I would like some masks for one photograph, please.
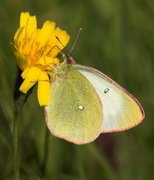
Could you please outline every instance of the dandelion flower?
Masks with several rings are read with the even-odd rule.
[[[69,40],[69,36],[66,31],[61,30],[55,23],[47,20],[43,25],[41,29],[37,28],[37,23],[36,16],[32,16],[27,12],[22,12],[20,16],[20,25],[15,34],[14,39],[14,44],[13,42],[15,48],[16,62],[19,68],[21,69],[22,73],[21,75],[24,80],[19,89],[23,93],[27,93],[30,88],[38,81],[38,87],[37,91],[39,104],[42,106],[45,106],[49,104],[50,96],[50,81],[54,78],[55,74],[54,71],[55,67],[59,65],[60,63],[59,59],[55,56],[65,47]]]

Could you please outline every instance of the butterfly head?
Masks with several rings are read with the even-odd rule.
[[[76,63],[72,56],[68,53],[66,53],[65,56],[67,64],[72,65]]]

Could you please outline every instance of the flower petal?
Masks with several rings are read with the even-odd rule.
[[[46,66],[59,65],[60,63],[60,62],[58,58],[54,58],[46,56],[42,56],[38,61],[37,64],[39,65]]]
[[[35,39],[31,38],[31,35],[34,35],[34,32],[37,31],[37,26],[36,17],[34,16],[30,16],[29,13],[25,12],[27,13],[21,13],[20,18],[20,27],[16,32],[14,37],[14,41],[15,45],[14,45],[19,53],[25,55],[26,53],[26,55],[30,53],[32,44],[34,40]],[[36,35],[35,38],[36,40]],[[21,68],[20,65],[19,67]],[[23,71],[23,68],[22,69]]]
[[[38,99],[40,106],[45,106],[49,104],[50,98],[50,92],[51,94],[50,89],[51,89],[49,77],[48,77],[47,73],[46,73],[42,71],[42,73],[40,75],[38,83],[38,90],[37,88]]]
[[[65,47],[68,42],[70,38],[70,36],[66,33],[68,32],[61,30],[58,26],[55,30],[54,35],[53,33],[52,39],[51,37],[49,44],[50,42],[50,46],[48,46],[50,49],[45,50],[48,51],[48,55],[52,57],[54,57]]]
[[[70,36],[66,33],[68,32],[61,30],[58,26],[55,31],[56,31],[55,36],[59,38],[60,42],[58,40],[58,46],[61,48],[59,49],[63,49],[67,44],[70,38]]]
[[[28,20],[28,21],[26,29],[26,33],[29,34],[30,34],[37,29],[37,25],[36,18],[35,16],[31,16]]]
[[[26,26],[28,19],[30,16],[29,12],[22,12],[20,16],[20,27]]]
[[[41,45],[45,45],[46,42],[47,44],[47,40],[48,41],[50,36],[53,32],[55,28],[55,23],[54,22],[46,21],[43,25],[43,26],[40,31],[39,35],[37,39],[38,43],[39,41]]]
[[[20,27],[24,27],[22,26],[26,27],[24,29],[25,33],[24,31],[25,35],[28,34],[30,34],[37,29],[37,25],[36,16],[30,16],[28,12],[24,12],[26,13],[21,13],[20,20]]]
[[[15,33],[14,38],[14,42],[17,47],[19,46],[19,43],[22,38],[23,40],[23,36],[21,39],[22,30],[23,32],[23,26],[22,28],[18,28],[16,32]]]
[[[26,79],[30,81],[37,81],[40,75],[41,71],[42,70],[36,67],[31,67],[28,74],[27,75]]]
[[[21,85],[19,89],[22,93],[26,94],[31,87],[37,82],[35,81],[30,81],[26,79],[25,79]]]
[[[23,28],[23,30],[21,34],[20,35],[22,38],[28,36],[30,36],[31,33],[37,29],[37,24],[36,17],[34,16],[30,16],[28,12],[24,12],[26,13],[21,13],[20,18],[20,28]]]
[[[33,68],[30,68],[28,73],[27,74],[27,75],[25,79],[21,85],[19,89],[21,92],[26,93],[27,93],[28,90],[37,82],[40,75],[41,74],[41,70],[40,69],[36,67],[31,67]]]
[[[29,67],[27,68],[23,71],[21,75],[23,79],[25,79],[29,73],[30,72],[30,68]]]
[[[19,68],[23,71],[28,65],[28,59],[22,54],[17,51],[15,52],[16,58],[16,62]]]
[[[32,57],[33,56],[37,54],[38,46],[38,41],[37,40],[39,33],[40,30],[35,30],[37,31],[34,31],[31,35],[29,42],[28,44],[27,42],[29,49],[29,55],[30,53]],[[35,61],[37,61],[36,59]]]

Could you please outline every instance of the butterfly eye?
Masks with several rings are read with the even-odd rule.
[[[109,88],[107,88],[104,90],[104,94],[107,94],[105,93],[109,92]]]

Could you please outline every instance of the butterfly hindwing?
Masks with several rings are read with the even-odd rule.
[[[78,65],[76,65],[76,66],[80,73],[82,73],[89,81],[93,86],[98,94],[103,106],[103,117],[102,132],[108,132],[121,131],[135,126],[140,123],[143,119],[144,117],[144,113],[142,108],[138,101],[129,93],[123,88],[115,82],[105,75],[99,71],[94,69],[94,68]]]

